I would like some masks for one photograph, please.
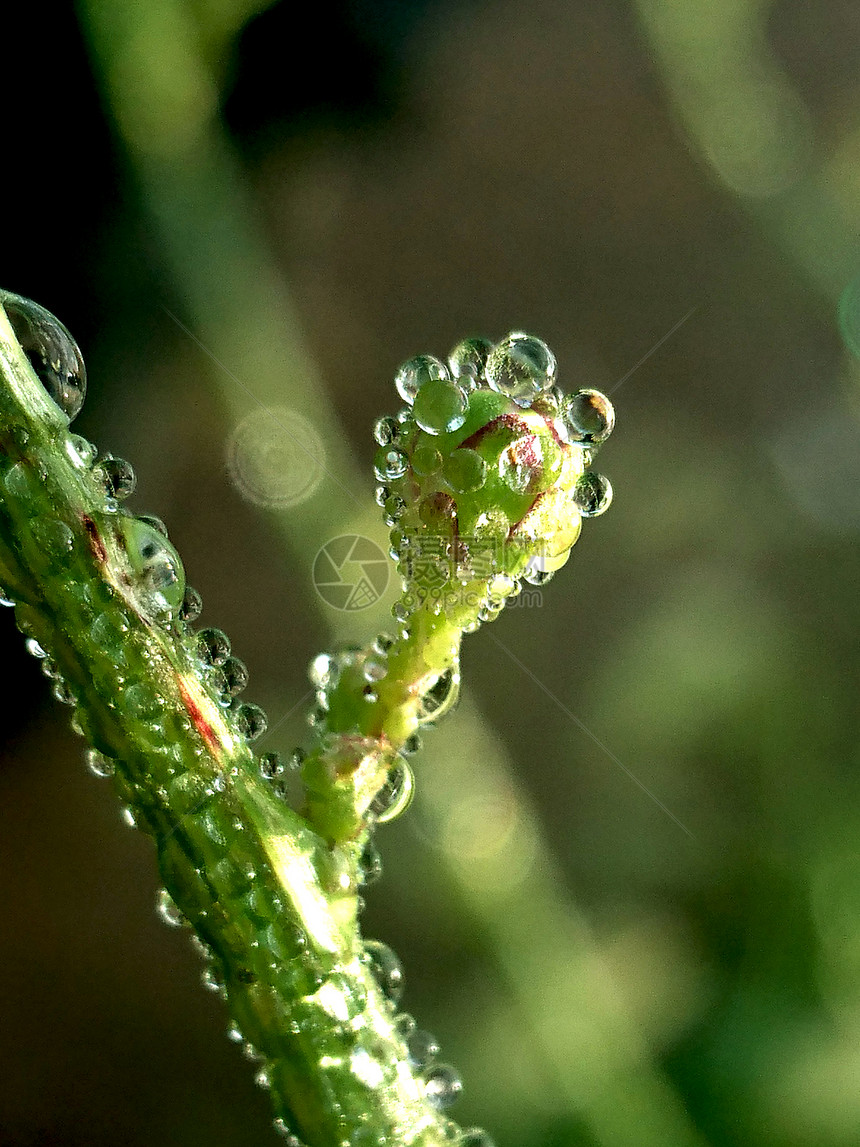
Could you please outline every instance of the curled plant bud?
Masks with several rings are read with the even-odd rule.
[[[608,398],[590,389],[568,397],[556,386],[557,362],[547,344],[524,332],[513,332],[494,345],[485,339],[464,339],[445,361],[430,355],[415,356],[398,369],[394,385],[407,406],[394,417],[383,417],[375,423],[377,500],[391,529],[391,552],[403,580],[404,594],[391,611],[401,626],[398,637],[364,649],[355,648],[315,659],[310,679],[319,688],[313,718],[316,744],[304,762],[305,814],[325,839],[361,850],[370,831],[407,808],[412,789],[412,772],[404,757],[415,753],[420,736],[455,706],[460,692],[459,651],[462,635],[493,619],[520,593],[522,581],[543,586],[566,561],[579,535],[583,518],[603,513],[612,498],[610,482],[588,469],[597,446],[610,434],[615,418]]]
[[[412,417],[404,421],[385,474],[390,497],[397,501],[397,548],[409,607],[436,601],[441,609],[458,609],[458,602],[485,597],[490,580],[503,575],[516,581],[537,569],[548,574],[563,565],[580,533],[583,506],[582,493],[595,447],[610,433],[614,418],[609,400],[595,391],[581,391],[568,399],[555,386],[557,367],[554,355],[541,339],[515,331],[493,347],[486,340],[466,339],[448,356],[456,377],[450,378],[439,360],[432,359],[433,371],[401,368],[398,377],[408,373],[411,386],[398,388],[412,405]],[[588,396],[587,412],[600,412],[600,434],[571,433],[573,413],[578,424],[585,421],[583,396]]]

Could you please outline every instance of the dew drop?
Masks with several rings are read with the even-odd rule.
[[[538,394],[531,405],[531,409],[549,419],[554,419],[559,416],[562,404],[566,397],[556,385]]]
[[[552,570],[544,570],[537,567],[529,566],[523,575],[523,579],[530,584],[539,587],[548,584],[554,576],[556,571]]]
[[[427,1067],[431,1062],[437,1058],[440,1052],[440,1047],[434,1035],[428,1031],[421,1029],[416,1029],[406,1041],[409,1061],[413,1067],[420,1070]]]
[[[261,755],[259,759],[259,767],[261,775],[264,779],[271,781],[283,775],[285,771],[285,766],[282,758],[280,754],[276,752],[268,752]]]
[[[240,734],[250,741],[259,738],[266,730],[268,723],[266,715],[262,708],[252,703],[243,703],[235,708],[234,717]]]
[[[307,723],[310,727],[315,728],[321,727],[325,723],[327,715],[326,709],[318,705],[309,710],[306,716]]]
[[[452,666],[439,675],[433,684],[420,697],[416,716],[419,723],[438,720],[453,708],[459,696],[460,677],[459,670]]]
[[[10,494],[24,502],[33,501],[41,486],[41,479],[34,466],[21,461],[10,467],[3,482]]]
[[[201,973],[201,982],[206,989],[222,996],[225,988],[225,982],[223,973],[219,966],[211,962]]]
[[[424,524],[441,537],[449,534],[457,515],[457,506],[453,498],[448,494],[442,491],[437,491],[422,498],[418,506],[419,517]]]
[[[374,689],[372,685],[369,684],[363,687],[362,693],[364,700],[369,703],[374,703],[378,701],[378,694]]]
[[[399,424],[397,420],[390,416],[381,416],[375,423],[373,429],[374,440],[381,446],[385,446],[390,444],[394,441],[399,429]]]
[[[249,678],[249,672],[244,662],[233,656],[229,656],[220,668],[218,683],[219,689],[223,696],[232,698],[240,694],[246,688]]]
[[[378,634],[373,643],[373,647],[374,651],[380,654],[387,654],[390,649],[394,646],[396,639],[391,634],[383,632]]]
[[[97,447],[81,435],[71,434],[66,443],[66,451],[73,464],[79,469],[88,470],[93,464],[97,456]]]
[[[494,344],[491,340],[481,337],[472,337],[463,340],[452,349],[448,360],[452,375],[457,378],[467,374],[478,379],[482,376]]]
[[[316,689],[327,690],[335,684],[338,674],[338,664],[336,658],[327,653],[323,652],[314,657],[308,668],[308,677],[310,682]]]
[[[136,827],[137,822],[133,810],[129,807],[125,806],[120,811],[121,817],[126,825],[132,828]]]
[[[384,518],[386,525],[393,526],[401,518],[406,507],[405,501],[400,497],[396,495],[392,495],[386,500],[384,508],[385,511]]]
[[[443,468],[443,477],[455,492],[471,492],[480,489],[485,483],[487,472],[487,463],[477,452],[468,448],[461,448],[452,452],[445,460]]]
[[[202,628],[196,635],[197,650],[199,658],[207,664],[220,666],[224,664],[230,654],[231,646],[229,639],[225,633],[218,628]]]
[[[406,454],[396,446],[382,446],[377,453],[374,460],[374,471],[377,478],[381,481],[394,481],[402,477],[406,473],[408,466],[408,459]]]
[[[368,658],[364,663],[362,671],[366,681],[373,683],[380,681],[387,675],[388,669],[387,661],[380,657],[375,658]]]
[[[394,1029],[398,1037],[405,1043],[416,1029],[416,1021],[412,1015],[404,1012],[397,1015],[393,1024]]]
[[[156,898],[156,912],[163,922],[169,926],[174,927],[180,927],[186,923],[186,919],[166,889],[160,889]]]
[[[399,427],[395,444],[402,447],[408,446],[418,431],[417,425],[414,420],[411,409],[406,408],[398,416]]]
[[[375,489],[375,501],[380,507],[384,507],[386,502],[391,495],[391,491],[386,485],[378,485]]]
[[[424,1076],[425,1088],[425,1096],[429,1104],[438,1110],[445,1110],[458,1099],[463,1089],[462,1081],[456,1070],[448,1065],[438,1065],[429,1069]]]
[[[614,409],[608,397],[594,389],[582,389],[568,397],[562,408],[562,417],[564,426],[571,441],[597,445],[605,441],[613,431],[615,420]]]
[[[168,538],[168,531],[166,526],[162,519],[154,515],[138,515],[138,520],[145,523],[155,529],[164,537]]]
[[[465,422],[468,401],[462,388],[455,383],[440,378],[427,381],[421,387],[414,400],[414,417],[419,426],[428,434],[435,435],[456,431]]]
[[[391,608],[391,612],[396,621],[405,622],[412,613],[412,607],[404,601],[401,600],[394,603]]]
[[[52,694],[56,700],[63,704],[72,706],[77,704],[77,698],[68,685],[62,678],[58,677],[54,681],[52,689]]]
[[[586,471],[578,480],[573,492],[573,500],[582,517],[596,517],[605,512],[611,504],[613,493],[611,484],[606,477],[593,471]]]
[[[69,526],[61,520],[49,518],[38,522],[34,525],[34,534],[43,552],[60,565],[66,565],[74,546],[74,536]]]
[[[379,941],[369,940],[365,942],[363,952],[366,959],[382,993],[389,1002],[396,1005],[401,997],[404,986],[404,977],[402,965],[399,959],[390,947]]]
[[[28,653],[41,660],[47,657],[46,652],[35,638],[29,637],[25,643],[25,647]]]
[[[97,750],[91,748],[85,751],[84,758],[87,769],[94,775],[100,778],[105,778],[109,777],[114,773],[115,767],[115,762],[101,753]]]
[[[503,605],[505,600],[511,596],[515,596],[520,590],[520,585],[515,579],[506,574],[497,574],[487,583],[488,604],[494,607]]]
[[[377,794],[370,807],[371,812],[379,824],[387,823],[397,818],[410,806],[414,793],[414,775],[411,768],[403,758],[399,757],[389,773],[387,782]]]
[[[281,1118],[276,1118],[273,1122],[274,1129],[285,1141],[285,1147],[305,1147],[300,1139],[294,1135],[286,1121]]]
[[[136,488],[136,475],[130,463],[125,460],[108,455],[100,461],[93,472],[95,477],[101,482],[108,497],[123,500],[130,496]]]
[[[243,1039],[243,1034],[235,1021],[231,1021],[227,1029],[227,1037],[231,1042],[240,1043]]]
[[[494,347],[487,359],[485,371],[487,380],[491,388],[509,397],[520,406],[528,407],[536,395],[554,384],[557,372],[556,359],[549,347],[539,338],[519,332],[510,334]]]
[[[299,770],[303,765],[307,755],[304,749],[300,747],[296,747],[292,752],[289,759],[288,766],[290,770],[295,772]]]
[[[179,619],[189,624],[197,620],[202,612],[203,608],[203,602],[202,597],[197,590],[187,585],[179,611]]]
[[[404,755],[409,756],[413,755],[419,752],[423,745],[422,739],[419,733],[416,732],[407,737],[403,744],[401,751]]]
[[[514,493],[535,495],[549,489],[560,475],[564,460],[562,451],[555,442],[547,438],[531,434],[522,434],[506,447],[499,456],[498,471],[501,479]]]
[[[419,355],[402,364],[395,376],[395,385],[399,394],[404,401],[411,405],[416,395],[423,384],[428,381],[440,379],[448,379],[449,375],[445,363],[431,355]]]
[[[415,448],[412,457],[412,466],[416,474],[423,477],[428,477],[438,472],[442,465],[442,457],[439,451],[431,445],[420,445]]]
[[[136,604],[144,616],[155,619],[178,614],[185,596],[185,579],[184,568],[177,552],[168,540],[154,527],[136,518],[129,517],[123,520],[121,527],[127,554],[133,574],[132,593]]]
[[[378,881],[382,877],[383,865],[381,854],[373,841],[368,839],[363,848],[358,860],[359,882],[360,887],[367,887]]]
[[[71,422],[81,410],[86,392],[86,371],[80,350],[65,326],[45,309],[29,299],[11,293],[1,292],[0,298],[16,337],[48,395]]]

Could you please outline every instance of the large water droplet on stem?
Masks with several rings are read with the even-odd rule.
[[[13,330],[33,369],[49,396],[71,422],[79,412],[83,404],[86,391],[86,371],[80,350],[65,326],[45,309],[29,299],[8,292],[0,292],[0,301],[5,309]]]
[[[159,619],[167,615],[179,615],[185,596],[185,577],[182,562],[172,544],[154,527],[143,521],[130,517],[122,520],[122,528],[126,551],[132,570],[132,589],[135,600],[141,612],[150,619]]]

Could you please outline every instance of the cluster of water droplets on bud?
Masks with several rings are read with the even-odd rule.
[[[452,349],[446,362],[431,355],[419,355],[405,362],[396,373],[395,386],[406,406],[394,416],[384,416],[375,423],[377,499],[390,532],[390,555],[398,565],[405,592],[392,608],[393,617],[405,627],[416,608],[438,615],[456,612],[464,599],[475,604],[468,618],[460,613],[458,623],[466,632],[493,618],[521,592],[523,583],[543,587],[566,560],[583,518],[594,517],[608,509],[613,492],[607,479],[589,469],[595,453],[614,428],[614,409],[606,396],[587,387],[568,395],[557,386],[557,359],[541,338],[516,330],[495,344],[487,338],[467,338]],[[506,591],[489,583],[500,575],[513,575]]]

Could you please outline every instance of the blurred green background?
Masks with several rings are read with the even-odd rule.
[[[487,1128],[500,1147],[846,1147],[860,1143],[860,776],[857,540],[860,518],[860,68],[860,17],[847,0],[617,1],[346,0],[312,6],[242,0],[91,0],[23,7],[4,30],[0,282],[53,310],[77,336],[89,364],[90,394],[75,429],[136,466],[135,509],[163,517],[205,602],[204,622],[224,627],[253,673],[248,695],[269,711],[268,749],[305,743],[306,662],[318,649],[384,629],[395,593],[352,615],[329,609],[313,590],[312,559],[327,539],[358,530],[387,547],[370,475],[372,419],[397,408],[391,378],[404,357],[446,351],[465,334],[532,329],[556,350],[562,386],[611,390],[619,426],[598,461],[617,491],[610,513],[587,526],[568,566],[530,607],[511,609],[464,646],[465,704],[426,741],[413,809],[378,835],[386,874],[368,893],[364,930],[394,946],[407,968],[403,1006],[434,1032],[467,1086],[452,1116]],[[200,963],[187,941],[157,922],[152,845],[123,826],[113,792],[83,769],[81,746],[4,610],[0,625],[7,677],[0,783],[0,1145],[236,1147],[277,1142],[250,1067],[226,1038],[223,1005],[199,988]],[[319,473],[286,434],[255,438],[262,406],[314,447]]]

